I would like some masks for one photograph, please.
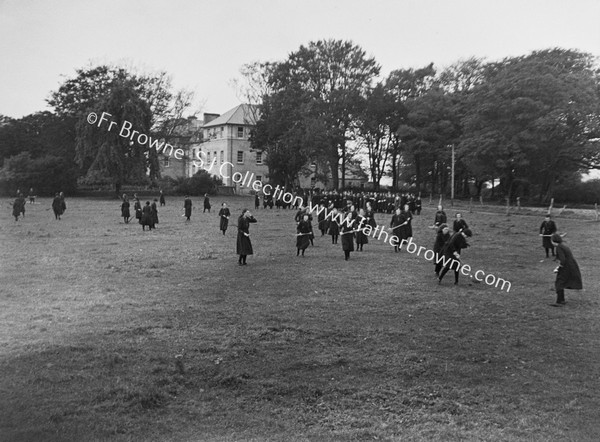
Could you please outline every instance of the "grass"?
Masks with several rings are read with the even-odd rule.
[[[144,233],[138,224],[123,224],[117,200],[67,199],[68,210],[61,221],[54,221],[49,198],[27,207],[26,217],[15,224],[5,200],[0,220],[0,441],[358,441],[371,440],[522,441],[600,441],[600,337],[597,266],[600,258],[597,241],[599,226],[588,212],[573,210],[556,220],[582,269],[585,291],[567,291],[567,306],[553,309],[553,261],[545,260],[537,232],[543,217],[534,208],[507,217],[501,208],[458,206],[475,234],[462,262],[511,281],[509,293],[463,277],[455,287],[449,274],[439,287],[430,262],[373,239],[346,263],[340,245],[332,245],[329,237],[317,237],[304,258],[295,256],[293,211],[256,211],[258,222],[250,227],[255,253],[244,268],[237,265],[234,226],[221,236],[216,213],[202,213],[199,198],[190,223],[181,217],[183,202],[171,197],[160,211],[158,230]],[[427,206],[413,223],[416,244],[433,247],[433,206]],[[227,197],[235,218],[251,198]],[[379,224],[389,224],[389,215],[377,214]]]

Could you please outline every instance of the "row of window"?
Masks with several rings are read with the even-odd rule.
[[[214,150],[212,158],[210,152],[206,152],[206,164],[209,165],[217,158],[217,152]],[[244,151],[237,151],[237,164],[244,164]],[[263,164],[262,152],[256,152],[256,164]],[[164,167],[170,167],[170,157],[164,157]],[[220,164],[224,164],[224,151],[220,151]],[[193,158],[198,158],[196,149],[195,151],[194,149]]]
[[[224,138],[225,126],[220,126],[222,127],[216,128],[206,129],[204,133],[205,138],[209,139],[210,138]],[[245,138],[246,132],[244,126],[237,126],[237,138]]]

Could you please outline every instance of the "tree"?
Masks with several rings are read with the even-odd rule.
[[[114,88],[119,88],[126,83],[150,109],[150,121],[145,133],[155,139],[167,142],[176,136],[177,129],[186,124],[183,114],[189,111],[194,99],[194,93],[186,90],[172,91],[172,81],[170,76],[164,71],[148,74],[133,73],[123,67],[107,65],[77,69],[76,76],[65,81],[57,91],[52,92],[47,102],[60,117],[71,119],[73,127],[84,124],[85,118],[91,110],[99,114],[107,111],[100,105],[112,92]],[[145,157],[150,179],[154,180],[160,177],[157,151],[149,149]],[[88,169],[84,167],[83,173],[87,173]]]
[[[375,189],[379,189],[380,181],[384,174],[388,158],[391,151],[390,146],[394,137],[394,133],[397,129],[395,122],[396,114],[395,116],[396,104],[394,99],[385,88],[384,83],[378,83],[374,88],[367,93],[362,111],[358,118],[357,125],[358,136],[367,151],[371,176]]]
[[[598,116],[600,105],[598,75],[592,55],[569,50],[551,49],[542,51],[536,51],[526,56],[505,59],[500,62],[488,64],[485,69],[485,81],[474,87],[467,104],[468,111],[463,118],[464,131],[460,145],[461,154],[468,161],[469,165],[500,179],[503,192],[506,196],[513,197],[516,183],[524,180],[536,185],[540,202],[551,198],[554,185],[558,180],[580,171],[600,167],[597,136],[599,131]]]
[[[126,124],[145,134],[149,133],[152,119],[151,109],[147,102],[142,99],[132,82],[125,80],[120,83],[115,84],[106,96],[97,103],[98,108],[111,115],[110,120],[115,122],[118,129],[108,130],[108,127],[98,127],[101,123],[92,125],[85,119],[79,121],[76,128],[77,132],[76,159],[79,166],[86,171],[85,181],[89,183],[107,182],[114,183],[116,194],[120,194],[121,186],[126,183],[139,184],[147,181],[146,168],[149,148],[148,143],[142,145],[121,134],[121,130]]]
[[[360,112],[361,99],[368,90],[374,77],[379,74],[380,67],[373,58],[367,57],[363,49],[348,41],[334,40],[320,40],[301,47],[290,55],[284,62],[276,63],[270,71],[268,85],[273,94],[279,94],[290,89],[295,91],[294,97],[304,100],[296,103],[301,109],[306,120],[313,124],[303,124],[303,127],[324,127],[322,135],[326,141],[320,148],[319,156],[325,158],[330,169],[335,188],[338,188],[338,166],[341,162],[342,176],[342,188],[345,184],[345,162],[347,158],[346,143],[349,131],[354,120]]]

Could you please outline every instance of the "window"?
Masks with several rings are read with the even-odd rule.
[[[237,154],[237,163],[243,163],[244,161],[244,152],[242,151],[238,151]]]
[[[244,138],[244,127],[238,127],[237,130],[237,137],[240,138]]]
[[[215,164],[218,160],[217,152],[215,150],[213,153],[214,160],[212,161],[215,161]]]
[[[220,163],[223,164],[224,162],[224,151],[222,151],[224,150],[220,151]]]
[[[164,160],[164,167],[166,168],[170,167],[170,159],[169,157],[165,157]]]
[[[256,163],[258,164],[262,164],[262,152],[256,152]]]
[[[256,176],[256,180],[260,182],[262,182],[262,176]]]
[[[218,137],[223,138],[224,134],[224,129],[223,125],[220,129],[220,136]]]
[[[207,155],[207,163],[210,164],[210,153],[208,150]]]

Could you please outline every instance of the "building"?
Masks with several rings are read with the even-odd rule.
[[[240,181],[238,173],[242,176],[252,176],[251,182],[259,181],[266,183],[268,170],[263,153],[251,149],[249,137],[250,133],[256,122],[257,107],[249,104],[242,104],[221,115],[215,114],[204,114],[204,123],[202,127],[202,142],[190,146],[190,155],[192,159],[192,175],[201,168],[208,170],[211,174],[222,178],[224,186],[231,186],[237,194],[249,193],[252,189],[235,182]]]
[[[185,119],[175,120],[171,122],[175,127],[168,139],[168,143],[176,149],[181,148],[185,154],[179,158],[179,156],[173,155],[171,149],[163,150],[159,154],[159,159],[160,173],[162,178],[169,177],[175,179],[192,176],[192,166],[193,168],[192,158],[189,153],[192,146],[196,145],[202,141],[202,130],[203,121],[192,116]]]

